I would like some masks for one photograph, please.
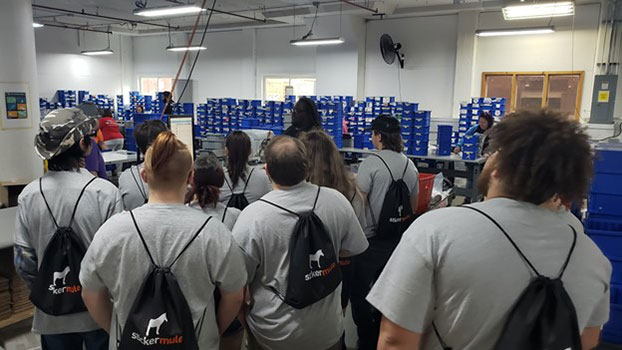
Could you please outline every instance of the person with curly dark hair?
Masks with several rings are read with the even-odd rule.
[[[496,126],[491,138],[491,155],[477,184],[487,200],[465,207],[453,207],[431,211],[418,218],[409,228],[367,298],[383,315],[378,349],[439,349],[439,339],[433,331],[432,321],[445,343],[455,349],[493,349],[502,332],[509,315],[522,293],[535,278],[534,269],[542,276],[553,279],[560,278],[576,312],[577,329],[581,336],[584,349],[594,349],[598,343],[601,327],[609,318],[611,264],[585,232],[582,223],[567,210],[572,202],[583,197],[587,191],[592,177],[592,153],[587,136],[580,124],[557,113],[545,111],[533,112],[523,111],[506,117]]]

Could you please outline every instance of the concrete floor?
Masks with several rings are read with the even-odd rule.
[[[41,348],[39,336],[32,333],[31,334],[32,318],[31,318],[0,330],[0,349],[5,350],[40,350]]]

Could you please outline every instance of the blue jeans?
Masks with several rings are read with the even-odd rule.
[[[41,335],[42,350],[65,350],[74,349],[79,350],[83,349],[83,344],[87,350],[108,350],[109,336],[104,330],[100,329],[95,331],[80,333],[69,333],[61,334]]]

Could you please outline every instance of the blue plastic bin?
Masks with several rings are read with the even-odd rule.
[[[602,215],[607,215],[622,216],[622,196],[616,195],[612,195],[600,193],[590,193],[588,202],[589,202],[588,208],[590,213]]]
[[[622,174],[599,173],[597,172],[593,180],[592,184],[591,193],[598,193],[616,195],[622,195]]]
[[[596,158],[594,166],[596,173],[622,174],[622,150],[597,150],[596,154]]]

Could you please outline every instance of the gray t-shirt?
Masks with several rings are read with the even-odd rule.
[[[274,288],[284,293],[287,288],[287,276],[289,268],[289,246],[294,227],[298,218],[290,213],[266,203],[259,201],[248,206],[240,215],[233,231],[234,238],[243,250],[249,279],[251,297],[253,304],[247,317],[249,327],[255,337],[263,348],[274,350],[315,350],[326,349],[337,343],[343,331],[343,315],[341,307],[341,285],[329,296],[303,309],[296,309],[284,303],[270,288]],[[316,215],[321,219],[332,239],[336,252],[347,251],[346,256],[360,254],[367,248],[368,244],[366,239],[350,203],[342,194],[335,190],[322,187],[315,210]],[[304,182],[285,190],[275,190],[266,195],[264,199],[298,213],[311,210],[319,187]]]
[[[175,275],[192,313],[194,324],[198,324],[204,316],[202,329],[198,331],[199,348],[209,350],[218,349],[219,337],[213,295],[216,286],[226,291],[236,291],[243,287],[246,281],[246,273],[241,251],[232,239],[231,234],[221,222],[212,218],[196,239],[171,268]],[[118,330],[122,330],[136,296],[150,268],[151,263],[134,225],[129,212],[124,212],[107,221],[98,232],[82,263],[80,279],[85,289],[94,290],[107,289],[112,296],[115,316],[112,321],[110,339],[110,350],[116,349],[116,339],[121,337]],[[181,204],[147,204],[133,211],[140,230],[155,261],[160,266],[169,265],[209,216],[200,211]]]
[[[262,165],[261,166],[247,167],[246,174],[249,175],[251,170],[253,170],[249,180],[247,177],[248,183],[245,192],[244,189],[246,181],[240,178],[237,183],[233,188],[233,193],[241,193],[245,193],[245,196],[249,203],[253,203],[272,190],[271,183]],[[227,170],[225,170],[225,183],[221,189],[220,200],[221,203],[227,204],[232,194],[230,187],[232,183]]]
[[[119,189],[123,202],[124,210],[133,210],[145,204],[148,198],[148,184],[143,181],[140,175],[140,170],[143,166],[143,164],[132,166],[124,171],[123,171],[119,178]]]
[[[419,189],[418,171],[413,162],[409,160],[406,156],[400,153],[388,150],[383,150],[376,153],[377,156],[370,155],[360,164],[357,175],[357,181],[362,192],[367,194],[368,203],[367,224],[364,230],[368,238],[375,235],[376,225],[384,202],[385,196],[393,180],[391,174],[395,180],[401,179],[404,173],[403,179],[410,191],[411,197],[417,197]],[[386,161],[387,166],[383,164],[382,160]]]
[[[56,227],[41,195],[39,187],[39,180],[35,180],[24,188],[18,199],[18,211],[16,222],[15,244],[35,249],[39,266],[43,260],[45,249],[56,231]],[[113,215],[122,211],[121,199],[118,190],[112,183],[102,179],[95,179],[86,189],[77,209],[72,228],[87,248],[100,226]],[[94,176],[85,169],[81,169],[80,172],[58,171],[49,171],[42,178],[42,184],[43,192],[54,216],[60,226],[68,225],[75,205],[80,193],[84,187]],[[100,328],[91,318],[87,312],[61,316],[51,316],[36,308],[34,316],[33,331],[38,334],[55,334],[92,331]]]
[[[198,203],[193,203],[190,207],[201,210],[206,214],[215,218],[224,223],[228,230],[232,230],[236,221],[238,217],[241,212],[239,209],[231,207],[227,208],[224,204],[220,203],[216,203],[215,205],[209,205],[204,208],[201,208]],[[224,220],[222,219],[224,215]]]
[[[441,349],[430,323],[434,321],[445,342],[455,349],[473,350],[492,349],[501,332],[511,308],[534,276],[526,263],[499,229],[483,215],[466,208],[449,208],[431,211],[415,221],[406,232],[367,299],[391,321],[410,331],[424,334],[421,350]],[[573,240],[571,225],[577,231],[577,244],[562,279],[565,287],[573,302],[578,316],[579,329],[604,325],[609,317],[609,289],[611,265],[591,239],[584,234],[582,224],[568,211],[556,212],[534,205],[509,199],[497,198],[473,205],[498,221],[537,270],[544,276],[557,277],[568,254]]]

